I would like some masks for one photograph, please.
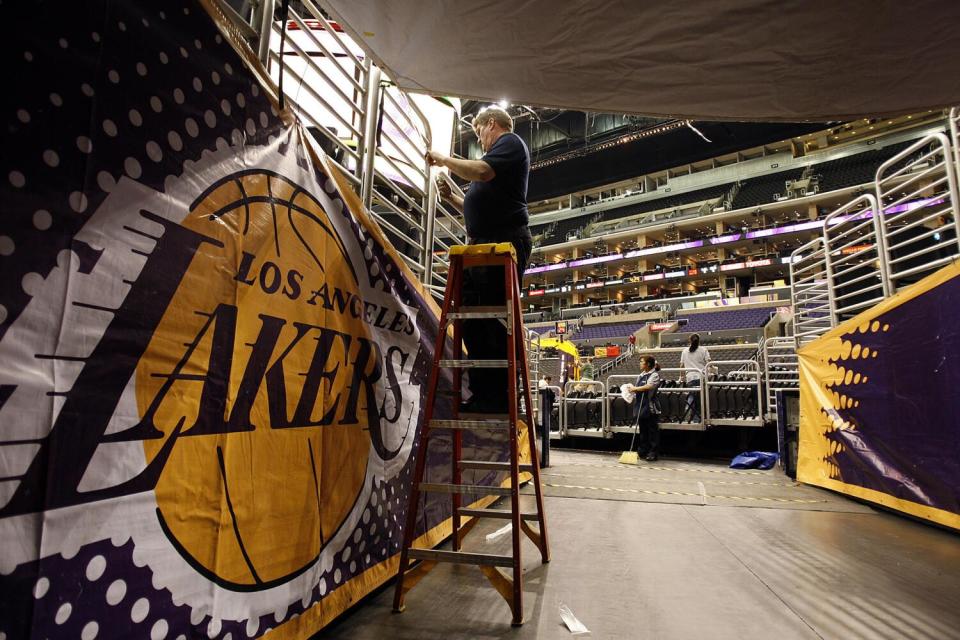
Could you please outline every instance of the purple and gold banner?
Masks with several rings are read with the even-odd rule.
[[[307,637],[395,573],[410,477],[437,332],[436,307],[364,211],[345,178],[328,164],[291,114],[278,112],[272,88],[246,46],[234,41],[224,17],[192,0],[134,3],[103,0],[60,4],[39,21],[35,4],[3,4],[4,24],[15,25],[6,41],[10,86],[4,94],[3,210],[0,229],[0,638],[199,638]],[[433,545],[449,533],[450,499],[426,499],[416,526],[421,546]],[[449,451],[439,437],[427,456],[430,482],[450,481]],[[505,443],[466,434],[465,457],[495,459]]]
[[[799,350],[801,394],[800,436],[798,480],[834,490],[949,527],[960,529],[960,392],[960,263],[954,263],[841,325]]]

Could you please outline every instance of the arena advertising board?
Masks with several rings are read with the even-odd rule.
[[[960,347],[960,264],[954,263],[837,327],[799,350],[801,397],[798,480],[838,491],[950,527],[960,530],[960,456],[960,394],[956,393],[960,374],[960,361],[956,356]]]
[[[109,1],[67,5],[51,20],[31,20],[30,7],[2,6],[11,32],[13,90],[5,92],[0,284],[0,638],[199,638],[305,638],[395,574],[411,470],[437,332],[436,308],[360,206],[344,177],[331,167],[288,112],[279,112],[269,82],[214,8],[190,1],[134,4]],[[416,526],[420,546],[430,546],[449,533],[450,500],[427,497]],[[440,437],[427,454],[428,481],[450,481],[449,453]],[[465,455],[481,460],[507,455],[504,443],[464,434]]]

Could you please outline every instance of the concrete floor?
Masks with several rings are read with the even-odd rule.
[[[737,472],[718,464],[663,460],[632,467],[617,464],[617,455],[554,450],[550,468],[542,471],[553,562],[542,566],[533,544],[524,540],[524,627],[511,628],[508,608],[475,566],[439,565],[408,594],[405,613],[391,614],[392,585],[380,591],[315,637],[347,639],[571,638],[559,615],[559,604],[566,603],[596,638],[729,639],[858,638],[960,638],[960,536],[856,503],[833,493],[793,483],[777,470]],[[509,553],[509,535],[487,543],[485,535],[503,526],[503,521],[481,521],[466,539],[465,550]]]

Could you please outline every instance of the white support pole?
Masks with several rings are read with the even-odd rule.
[[[269,69],[270,43],[274,18],[275,6],[275,0],[260,0],[256,14],[259,20],[259,30],[260,36],[258,46],[258,57],[265,68]]]
[[[363,139],[361,143],[361,197],[364,207],[368,209],[372,206],[377,140],[377,125],[379,118],[380,79],[381,75],[379,68],[370,63],[369,57],[365,61],[367,80],[364,113]]]
[[[428,171],[426,183],[427,194],[425,213],[425,230],[423,236],[423,247],[422,264],[424,268],[422,276],[424,283],[429,284],[432,282],[433,274],[433,253],[435,233],[435,222],[437,207],[437,185],[431,178]]]

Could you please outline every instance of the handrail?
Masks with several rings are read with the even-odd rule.
[[[698,386],[663,388],[662,383],[657,393],[698,393],[700,398],[700,421],[695,423],[692,419],[685,424],[693,425],[699,425],[704,429],[709,415],[709,399],[705,383],[706,377],[705,372],[701,371],[701,375]],[[609,404],[618,394],[611,395],[609,389],[617,380],[632,381],[637,378],[637,374],[615,374],[607,377],[607,403]],[[657,371],[664,379],[667,372],[678,372],[682,374],[689,370],[684,368],[662,368]],[[611,416],[611,411],[608,407],[607,416]],[[678,423],[665,423],[669,425]],[[613,425],[607,425],[608,429]]]
[[[871,307],[927,274],[956,259],[960,253],[960,222],[958,180],[960,167],[960,109],[954,107],[948,116],[950,136],[937,131],[917,140],[881,164],[875,173],[874,193],[861,195],[839,207],[825,218],[821,236],[794,251],[790,258],[791,293],[794,315],[794,350],[863,310]],[[772,363],[764,362],[768,373],[768,404],[775,391],[770,385]],[[908,205],[916,198],[926,195],[928,199],[919,206]],[[767,348],[764,359],[771,357]]]
[[[804,343],[821,335],[831,328],[834,304],[832,297],[832,290],[828,283],[826,275],[825,252],[822,238],[817,238],[792,251],[790,265],[791,285],[791,299],[793,303],[794,323],[794,337],[798,348]]]
[[[748,385],[756,387],[755,391],[757,416],[762,419],[764,412],[764,400],[762,390],[762,384],[763,380],[762,373],[759,363],[754,360],[729,360],[725,361],[711,361],[711,366],[715,365],[718,367],[725,364],[744,364],[749,368],[741,370],[737,370],[728,375],[736,374],[742,376],[749,373],[753,377],[746,380],[727,380],[723,381],[707,378],[705,387],[708,391],[710,387],[740,387]],[[707,397],[709,402],[709,393],[706,393]],[[717,420],[711,417],[710,420]]]
[[[822,234],[824,249],[824,262],[829,290],[834,291],[830,308],[831,326],[837,326],[843,314],[849,314],[868,303],[872,305],[890,295],[890,288],[882,242],[881,223],[878,202],[873,194],[864,194],[837,208],[825,218]],[[860,285],[874,276],[879,280],[875,283],[856,287],[856,291],[838,296],[835,290],[855,284]],[[868,273],[858,276],[853,280],[841,281],[842,276],[857,272],[867,268]],[[844,302],[852,297],[860,297],[859,301],[852,303]],[[855,252],[843,257],[843,251],[855,248]],[[840,270],[838,266],[852,262],[856,264]],[[861,298],[866,295],[872,296],[867,301]],[[863,211],[855,211],[862,205]]]
[[[564,390],[561,402],[561,414],[560,418],[561,426],[561,430],[565,433],[568,427],[566,406],[569,404],[584,403],[600,403],[601,409],[601,421],[599,426],[602,432],[606,432],[607,418],[607,404],[606,400],[607,392],[606,384],[598,380],[580,380],[576,381],[570,380],[564,385]],[[570,391],[574,385],[582,385],[590,387],[599,387],[599,397],[595,398],[569,398]]]
[[[956,152],[947,134],[936,132],[923,137],[880,165],[876,172],[875,183],[876,199],[883,212],[929,190],[945,185],[941,207],[925,214],[920,210],[909,209],[893,214],[880,216],[879,230],[883,264],[889,281],[889,295],[914,282],[924,275],[954,260],[960,252],[960,216],[957,209],[960,198],[958,191]],[[918,186],[909,194],[893,197],[894,191],[915,182]],[[913,174],[905,181],[895,180],[918,166],[928,167],[922,171]],[[905,231],[922,227],[928,229],[918,235],[901,236]],[[918,158],[911,157],[925,147],[931,149]],[[921,179],[943,173],[940,177],[927,183]],[[956,132],[956,121],[950,121],[951,132]],[[893,167],[906,160],[898,170]],[[928,228],[941,221],[941,226]]]
[[[596,370],[596,375],[599,376],[621,364],[634,355],[629,352],[623,352],[611,361],[603,364]]]
[[[950,135],[953,149],[955,173],[960,179],[960,108],[954,107],[949,110],[948,119],[951,136]]]
[[[289,10],[287,23],[274,19],[274,0],[264,0],[258,11],[254,29],[259,35],[258,49],[264,65],[279,65],[292,81],[285,86],[286,98],[302,120],[316,128],[318,133],[346,158],[342,167],[352,183],[359,186],[358,192],[365,207],[371,210],[372,219],[399,248],[402,257],[434,295],[441,295],[446,278],[442,274],[443,262],[433,256],[436,246],[446,249],[465,240],[466,234],[461,222],[437,202],[437,190],[425,154],[434,144],[430,122],[412,94],[381,82],[381,71],[326,15],[335,15],[323,0],[302,0],[298,6]],[[287,36],[284,60],[270,45],[276,46],[275,33],[282,34],[288,25],[297,27],[297,38]],[[437,216],[443,216],[442,237],[437,243]],[[381,121],[389,123],[387,130],[378,130]],[[386,176],[385,172],[399,176],[399,182]],[[374,201],[381,205],[379,212],[373,209]],[[295,59],[297,64],[284,64]]]
[[[324,16],[323,12],[310,0],[300,0],[301,3],[308,9],[312,16],[322,24],[325,31],[329,33],[334,38],[344,51],[351,59],[355,65],[362,66],[363,64],[344,43],[334,27]]]

